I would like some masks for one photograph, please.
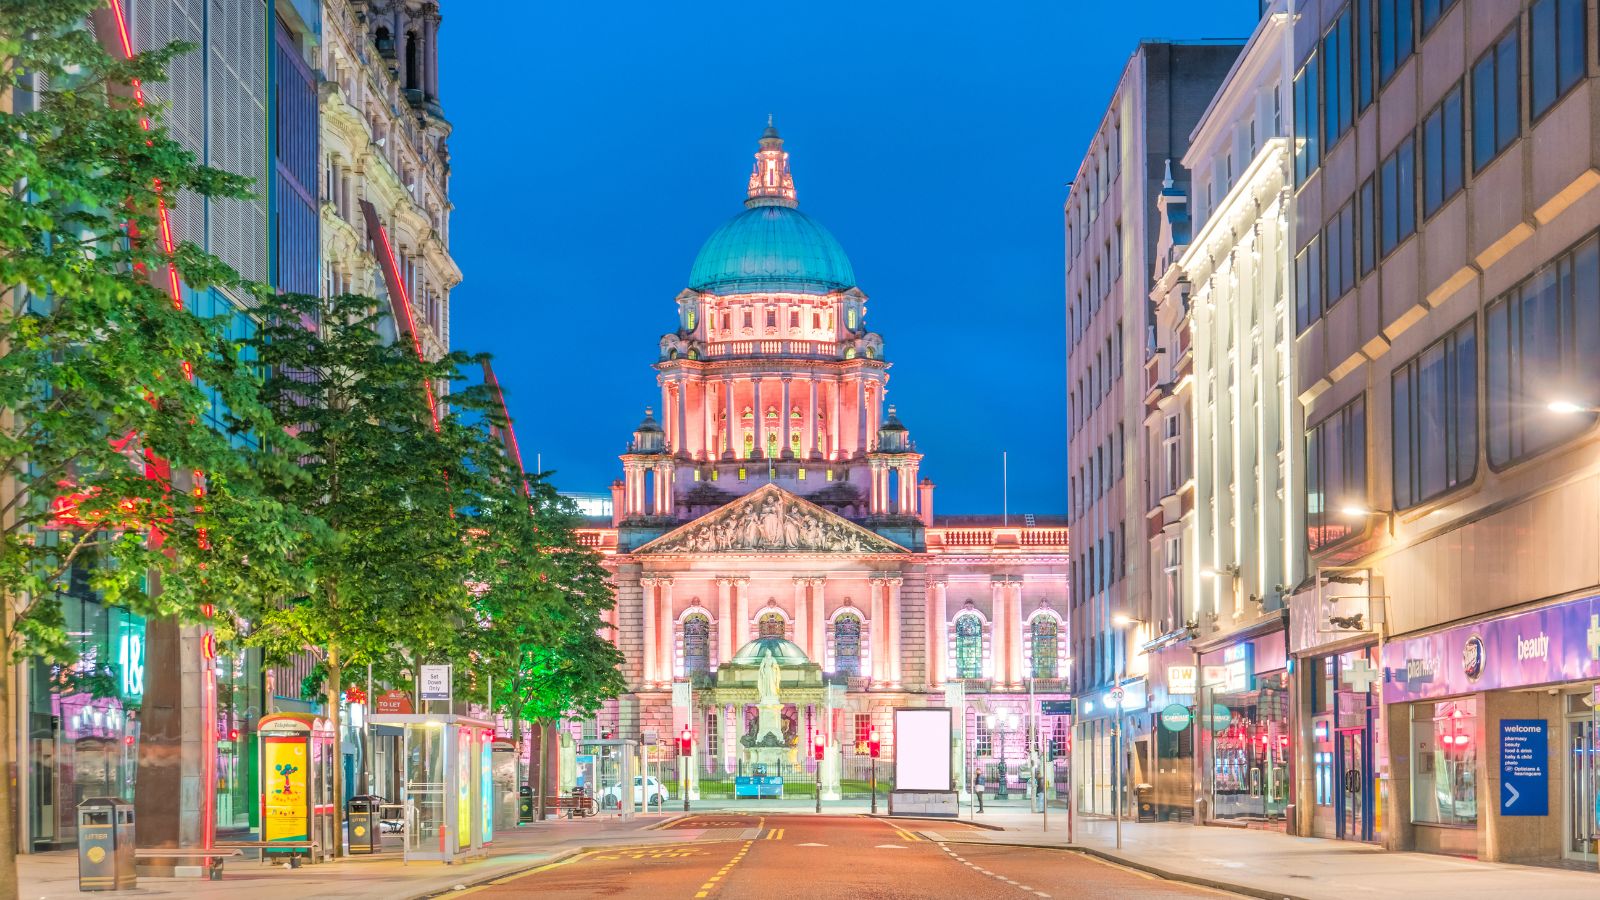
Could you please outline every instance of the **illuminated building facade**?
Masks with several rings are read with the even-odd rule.
[[[744,702],[729,702],[713,689],[719,667],[758,652],[757,639],[776,639],[786,657],[819,665],[827,690],[789,704],[786,735],[803,748],[820,728],[843,753],[845,778],[863,777],[866,736],[874,726],[887,738],[892,706],[949,704],[965,711],[967,747],[993,787],[1002,757],[1014,787],[1027,751],[1028,699],[1066,696],[1067,533],[1059,517],[935,516],[933,482],[921,475],[922,456],[884,394],[890,369],[883,338],[868,327],[868,301],[842,248],[828,230],[801,211],[784,141],[770,124],[760,140],[743,210],[711,234],[692,267],[688,287],[674,298],[675,327],[658,342],[659,418],[649,410],[622,458],[624,477],[613,485],[613,519],[583,536],[605,554],[619,594],[613,621],[630,691],[585,728],[666,741],[689,724],[697,735],[697,768],[703,785],[739,771],[739,741],[750,727]],[[1043,722],[1044,755],[1065,749],[1065,720]],[[793,772],[811,771],[803,750],[790,754]]]

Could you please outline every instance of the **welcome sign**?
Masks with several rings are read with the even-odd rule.
[[[1384,701],[1390,703],[1430,699],[1480,691],[1600,678],[1600,595],[1514,615],[1495,618],[1418,637],[1391,641],[1383,647]]]

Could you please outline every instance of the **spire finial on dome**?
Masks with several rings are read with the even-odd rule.
[[[760,138],[755,164],[747,185],[746,207],[779,205],[793,208],[797,206],[797,197],[793,179],[788,162],[788,153],[783,150],[783,140],[772,123],[772,116],[769,112],[767,126]]]

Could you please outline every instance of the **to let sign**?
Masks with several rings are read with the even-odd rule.
[[[436,700],[447,701],[452,700],[451,681],[451,665],[422,665],[420,669],[419,698],[424,701]]]
[[[379,695],[376,699],[374,712],[381,714],[412,714],[413,706],[409,692],[401,690],[389,690]]]
[[[1540,719],[1505,719],[1500,722],[1500,772],[1501,778],[1500,815],[1505,816],[1548,816],[1548,740],[1547,721]]]

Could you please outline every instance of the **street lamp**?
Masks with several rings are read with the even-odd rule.
[[[680,760],[679,785],[683,803],[683,812],[690,812],[690,792],[689,788],[690,770],[692,763],[692,730],[689,725],[685,725],[678,739]]]
[[[1556,400],[1547,404],[1547,411],[1562,415],[1571,415],[1583,413],[1591,414],[1600,412],[1600,407],[1587,406],[1567,400]]]
[[[825,755],[826,745],[824,733],[818,728],[814,733],[813,744],[813,753],[816,764],[814,789],[815,801],[815,812],[820,814],[821,810],[821,771]]]
[[[878,805],[876,767],[877,761],[880,755],[881,745],[878,731],[875,727],[870,730],[868,741],[868,747],[871,760],[871,814],[876,815],[878,811]]]
[[[998,713],[990,713],[985,717],[990,731],[997,731],[999,741],[999,773],[997,789],[994,800],[1009,800],[1009,794],[1007,788],[1007,772],[1005,735],[1008,729],[1014,728],[1017,722],[1015,713],[1009,710],[1003,710]]]

